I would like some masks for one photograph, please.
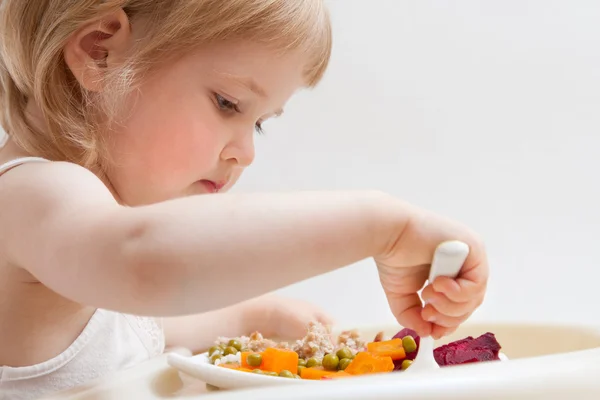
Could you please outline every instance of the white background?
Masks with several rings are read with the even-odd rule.
[[[302,93],[289,104],[282,120],[265,124],[267,136],[257,138],[257,159],[236,190],[349,189],[380,189],[468,223],[482,234],[488,244],[492,273],[487,300],[472,320],[507,320],[600,323],[596,309],[600,263],[597,258],[600,239],[600,192],[598,179],[600,136],[600,2],[593,0],[466,0],[449,2],[442,0],[329,0],[336,35],[332,64],[322,84],[315,91]],[[312,299],[332,313],[340,323],[353,325],[392,321],[371,260],[282,290],[287,295]]]
[[[266,124],[267,137],[257,139],[257,160],[240,184],[240,190],[378,188],[466,222],[482,234],[488,245],[492,271],[488,297],[472,320],[541,320],[600,324],[598,312],[600,228],[600,128],[600,1],[530,0],[450,1],[440,0],[330,0],[335,42],[331,67],[321,86],[290,103],[282,120]],[[393,322],[371,261],[367,261],[282,291],[296,297],[307,296],[327,308],[342,324]]]

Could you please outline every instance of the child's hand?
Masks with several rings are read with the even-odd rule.
[[[309,303],[269,294],[234,304],[228,307],[204,313],[176,317],[164,318],[163,325],[168,346],[185,347],[196,353],[204,351],[213,345],[215,338],[222,336],[227,337],[237,337],[250,334],[256,331],[260,332],[265,338],[273,338],[285,340],[291,340],[300,339],[307,335],[309,322],[319,322],[330,327],[333,321],[323,310]]]
[[[489,271],[484,246],[474,233],[462,226],[419,209],[399,238],[391,245],[385,256],[376,258],[382,285],[393,313],[401,325],[414,329],[421,335],[437,338],[450,334],[474,312],[483,302]],[[417,292],[422,288],[428,277],[430,265],[436,247],[445,240],[461,240],[470,246],[470,252],[457,279],[440,277],[423,289],[422,296],[426,304],[424,308]]]
[[[248,319],[248,323],[247,332],[258,331],[266,337],[275,337],[283,339],[300,339],[305,336],[310,322],[318,322],[330,327],[333,325],[334,321],[328,314],[318,307],[310,303],[298,300],[272,295],[266,295],[249,302],[249,315],[256,316]]]

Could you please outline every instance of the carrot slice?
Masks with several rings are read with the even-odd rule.
[[[375,355],[383,357],[390,357],[394,360],[401,360],[405,358],[406,354],[402,344],[402,340],[398,338],[390,340],[375,342],[371,342],[367,344],[367,351]]]
[[[391,372],[394,368],[394,364],[392,358],[388,356],[378,356],[368,352],[359,352],[345,370],[346,373],[353,375],[358,375],[376,373]]]
[[[338,373],[335,371],[330,371],[326,370],[322,367],[312,367],[308,368],[302,368],[300,375],[302,379],[316,380],[320,380],[328,376],[335,375]]]
[[[283,370],[287,370],[294,374],[298,374],[298,354],[294,351],[285,349],[267,348],[262,354],[262,364],[261,369],[267,371],[279,373]]]
[[[344,371],[339,371],[330,375],[326,375],[321,378],[321,380],[331,380],[350,377],[354,376]]]

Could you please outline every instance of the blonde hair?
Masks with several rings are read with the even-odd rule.
[[[75,162],[86,167],[102,164],[104,159],[100,115],[104,122],[118,114],[119,101],[139,84],[143,77],[164,60],[183,55],[201,45],[220,41],[243,39],[263,43],[277,50],[286,51],[300,49],[307,55],[305,74],[306,86],[313,87],[320,81],[328,65],[332,42],[329,16],[322,0],[31,0],[0,0],[0,123],[12,140],[29,153],[55,160]],[[88,92],[80,86],[66,65],[63,56],[63,48],[69,38],[83,25],[123,8],[135,30],[136,23],[143,21],[145,29],[130,57],[123,67],[107,76],[112,90],[105,90],[111,97]],[[47,129],[42,132],[35,128],[27,116],[27,103],[33,100],[40,110]]]

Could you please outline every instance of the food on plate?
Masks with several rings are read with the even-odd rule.
[[[324,369],[332,371],[337,371],[340,359],[339,358],[336,354],[333,354],[329,353],[324,356],[322,361],[321,363]]]
[[[382,357],[389,357],[392,361],[400,360],[404,360],[406,357],[406,352],[403,346],[403,339],[396,338],[390,340],[375,342],[371,342],[367,344],[367,352]]]
[[[408,328],[404,328],[394,335],[392,339],[401,339],[404,346],[405,342],[409,347],[405,347],[406,357],[402,360],[394,360],[395,371],[399,371],[407,369],[416,357],[417,353],[420,343],[420,338],[417,333],[413,330]],[[376,335],[376,339],[380,340],[383,336],[383,332],[381,332]],[[410,362],[403,362],[405,361],[412,361]]]
[[[322,324],[316,322],[309,324],[306,336],[294,343],[278,342],[265,338],[258,332],[238,338],[228,338],[220,337],[208,351],[209,360],[213,365],[238,371],[291,379],[331,380],[367,374],[398,372],[408,369],[417,355],[420,343],[420,338],[415,331],[405,328],[389,339],[385,337],[383,332],[378,333],[373,341],[365,341],[356,330],[343,332],[336,337]],[[476,338],[469,337],[439,347],[434,350],[435,359],[441,367],[468,363],[500,360],[499,354],[501,347],[493,333],[488,332]]]
[[[501,347],[492,333],[486,333],[476,338],[470,336],[464,339],[445,345],[439,347],[434,350],[434,356],[437,363],[441,366],[455,365],[475,362],[486,361],[500,360],[499,353]]]
[[[344,372],[354,375],[359,375],[377,373],[390,372],[394,370],[394,364],[392,358],[389,356],[384,356],[372,353],[368,352],[359,352],[346,368]]]
[[[295,351],[287,349],[267,348],[262,353],[262,364],[259,369],[271,372],[281,373],[281,371],[289,371],[296,375],[297,371],[299,356]]]
[[[407,367],[410,367],[412,363],[412,360],[404,359],[400,365],[400,369],[402,370],[405,370],[409,368]]]

